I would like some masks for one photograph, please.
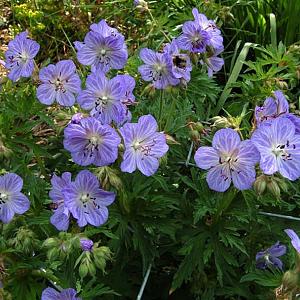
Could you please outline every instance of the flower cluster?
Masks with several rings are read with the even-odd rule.
[[[182,82],[186,82],[190,81],[190,73],[192,70],[192,65],[190,59],[189,54],[199,54],[199,63],[207,66],[208,75],[211,76],[222,68],[224,60],[217,56],[224,50],[223,43],[223,39],[220,31],[212,20],[208,20],[205,15],[199,13],[196,8],[193,9],[194,21],[188,21],[184,23],[182,28],[183,32],[178,38],[174,39],[164,47],[163,52],[156,52],[150,49],[145,48],[140,51],[140,57],[144,64],[138,68],[143,80],[152,82],[153,86],[157,89],[164,89],[169,86],[175,86]],[[181,50],[188,51],[189,53],[182,52]]]
[[[210,188],[216,191],[223,192],[229,188],[231,180],[238,190],[250,189],[256,177],[255,166],[258,161],[263,174],[270,175],[278,172],[284,177],[290,180],[297,180],[300,176],[300,136],[298,126],[300,123],[300,118],[290,113],[289,112],[288,102],[281,91],[275,91],[273,96],[266,99],[263,107],[256,107],[255,112],[257,127],[253,133],[250,140],[241,141],[238,133],[231,129],[222,129],[216,132],[212,144],[213,147],[200,147],[195,154],[195,160],[198,167],[209,171],[206,178]]]
[[[79,226],[82,227],[88,224],[95,226],[99,226],[105,223],[108,218],[108,211],[107,207],[113,203],[115,199],[115,193],[105,191],[100,188],[98,178],[88,170],[84,170],[79,172],[74,181],[71,181],[71,174],[67,172],[63,173],[61,178],[56,175],[53,176],[51,181],[52,185],[52,188],[49,195],[56,207],[53,215],[50,220],[53,225],[59,230],[67,230],[69,226],[69,219],[71,214],[76,219]]]

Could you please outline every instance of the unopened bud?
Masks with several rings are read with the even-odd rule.
[[[286,272],[285,272],[283,276],[282,281],[283,290],[286,292],[287,292],[299,287],[299,273],[294,270],[290,270]]]
[[[231,124],[227,118],[225,117],[217,116],[211,119],[214,123],[213,122],[213,127],[220,128],[226,128],[231,126]]]
[[[280,193],[281,195],[280,189],[276,181],[272,180],[267,183],[267,189],[272,193],[270,194],[274,195],[277,199],[280,198]]]
[[[197,142],[198,141],[200,140],[200,133],[196,130],[191,130],[190,132],[190,136],[192,140]]]
[[[255,181],[253,186],[255,191],[258,195],[262,195],[265,191],[267,186],[267,177],[264,175],[262,175],[258,177],[257,178]]]
[[[181,144],[175,140],[175,138],[170,135],[166,134],[165,135],[167,144],[170,145],[174,144],[179,145]]]
[[[144,11],[148,10],[148,3],[146,1],[142,0],[134,0],[134,4],[137,10],[138,9],[140,12],[144,12]]]
[[[194,125],[195,130],[199,131],[197,132],[202,132],[204,128],[203,124],[200,122],[196,122]]]

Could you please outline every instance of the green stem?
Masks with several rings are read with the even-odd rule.
[[[163,102],[163,90],[160,90],[160,96],[159,111],[158,120],[159,126],[160,131],[162,128],[162,118]]]
[[[173,97],[172,99],[171,108],[170,106],[169,116],[166,123],[164,131],[166,132],[169,128],[168,129],[169,125],[169,124],[172,120],[173,115],[174,111],[176,108],[176,104],[177,98]]]
[[[147,10],[152,21],[157,27],[159,27],[157,22],[156,20],[152,14],[149,8],[148,10]],[[160,31],[164,36],[168,42],[171,42],[171,40],[166,34],[164,31],[160,29]]]

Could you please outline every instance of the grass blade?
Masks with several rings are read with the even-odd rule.
[[[272,12],[270,15],[270,27],[271,43],[274,48],[278,47],[277,46],[277,33],[276,18],[274,14]]]
[[[259,45],[252,43],[245,43],[245,44],[240,53],[236,61],[230,76],[226,84],[218,102],[214,113],[216,115],[218,115],[224,105],[226,101],[229,96],[232,89],[232,84],[235,83],[240,73],[250,48],[251,47],[255,47]]]

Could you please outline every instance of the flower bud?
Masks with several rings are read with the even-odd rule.
[[[223,117],[219,116],[217,116],[211,119],[214,123],[213,122],[213,127],[215,127],[219,129],[222,128],[226,128],[231,126],[231,124],[227,118],[222,116]]]
[[[141,12],[143,12],[147,10],[148,10],[148,3],[146,1],[142,0],[134,0],[134,5],[136,8],[137,9]]]
[[[283,290],[288,293],[288,292],[293,290],[297,288],[299,288],[299,273],[294,270],[290,270],[286,272],[285,272],[283,276],[282,282]]]
[[[180,145],[180,143],[175,140],[175,138],[170,135],[166,134],[165,135],[167,144],[170,145],[177,144],[175,145]]]
[[[270,180],[267,184],[267,189],[272,193],[270,194],[274,195],[277,199],[280,198],[280,196],[281,192],[279,187],[276,181],[274,180]]]
[[[86,277],[89,271],[88,266],[86,264],[82,263],[81,265],[80,263],[79,270],[79,274],[81,278],[82,278]]]
[[[253,186],[255,191],[258,195],[262,195],[265,191],[267,186],[267,177],[264,175],[260,175],[255,181]]]
[[[190,136],[193,141],[198,142],[199,142],[200,138],[200,133],[196,130],[191,130],[190,132]]]
[[[201,133],[203,131],[204,127],[202,123],[200,122],[196,122],[194,125],[195,130],[196,130]]]
[[[13,152],[12,151],[12,150],[6,147],[0,139],[0,159],[2,158],[6,158],[10,157]]]

